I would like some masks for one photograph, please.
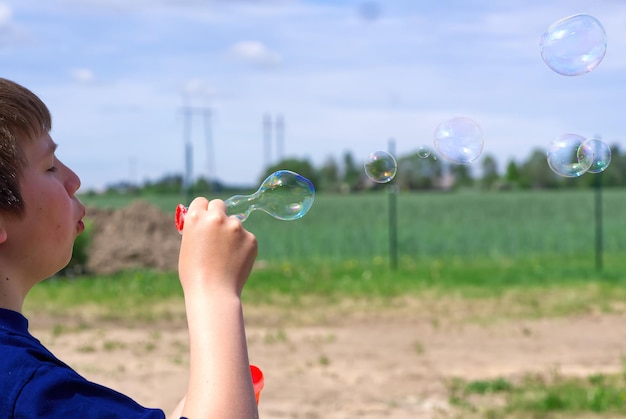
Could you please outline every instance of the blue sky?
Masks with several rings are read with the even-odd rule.
[[[624,102],[626,95],[626,1],[524,0],[443,1],[389,0],[376,2],[361,0],[36,0],[0,1],[0,75],[26,85],[43,98],[53,112],[53,138],[60,144],[58,156],[81,176],[84,188],[100,188],[114,182],[156,180],[167,174],[184,172],[182,105],[211,109],[212,150],[207,150],[201,117],[192,118],[191,137],[194,148],[194,175],[213,173],[219,180],[231,184],[255,185],[265,166],[262,124],[264,114],[284,117],[284,157],[308,158],[318,167],[331,156],[339,159],[348,150],[361,162],[370,152],[387,148],[389,138],[395,138],[397,155],[415,152],[421,145],[432,146],[433,133],[438,123],[455,116],[471,117],[482,127],[485,137],[484,155],[494,155],[502,168],[509,159],[525,160],[536,147],[545,148],[554,137],[569,132],[587,136],[600,134],[607,143],[625,146]],[[608,35],[608,50],[602,63],[591,73],[575,77],[560,76],[541,60],[539,44],[542,33],[554,21],[578,13],[588,13],[600,20]],[[375,13],[362,13],[368,4]]]

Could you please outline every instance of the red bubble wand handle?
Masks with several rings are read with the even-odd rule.
[[[254,365],[250,365],[251,376],[257,405],[259,404],[260,394],[264,386],[264,377],[263,373],[260,368]]]

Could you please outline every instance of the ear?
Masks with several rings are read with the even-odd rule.
[[[7,219],[5,215],[0,215],[0,244],[2,244],[6,241],[8,236],[6,227]]]

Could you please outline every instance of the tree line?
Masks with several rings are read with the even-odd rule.
[[[492,155],[485,154],[473,164],[453,164],[434,155],[424,158],[417,151],[396,157],[398,170],[392,182],[402,191],[471,189],[494,190],[576,188],[587,188],[596,185],[601,176],[603,186],[614,187],[626,186],[626,155],[615,144],[611,148],[611,161],[607,169],[600,174],[587,173],[575,178],[571,178],[560,176],[553,172],[547,164],[546,151],[541,149],[534,149],[527,158],[519,161],[509,160],[503,168],[499,168],[496,158]],[[307,159],[287,158],[266,168],[255,185],[251,185],[245,189],[255,188],[270,174],[278,170],[292,170],[309,179],[315,186],[317,192],[334,193],[347,193],[374,190],[386,187],[369,179],[365,172],[363,162],[355,159],[352,153],[348,151],[339,158],[330,155],[321,166],[316,167]],[[106,189],[106,193],[188,193],[193,195],[211,192],[237,191],[245,188],[201,177],[190,184],[187,191],[183,189],[183,174],[169,174],[155,181],[146,180],[143,184],[134,184],[124,181],[109,185]]]

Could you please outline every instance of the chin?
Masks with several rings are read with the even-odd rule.
[[[64,274],[64,273],[69,267],[69,263],[71,260],[71,253],[70,256],[63,262],[65,263],[59,264],[59,265],[56,269],[50,276],[54,276],[60,274]]]

